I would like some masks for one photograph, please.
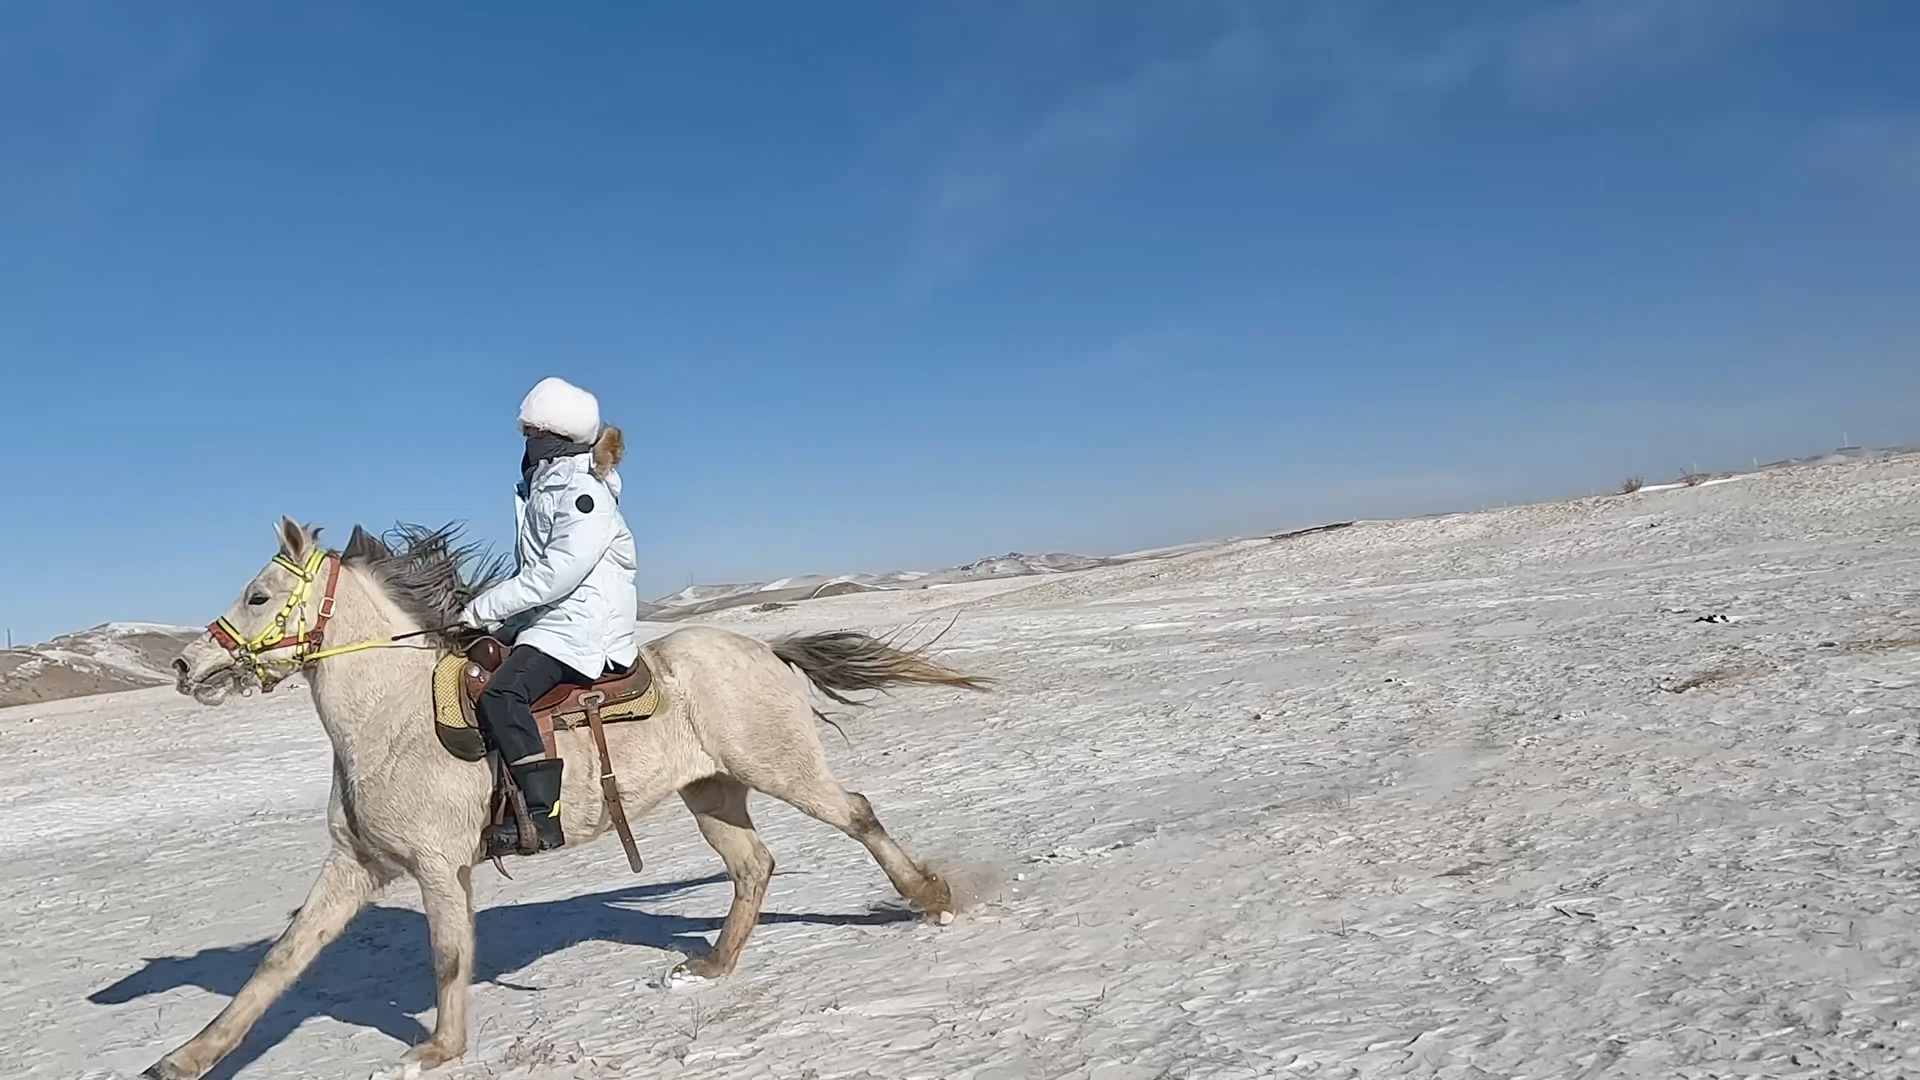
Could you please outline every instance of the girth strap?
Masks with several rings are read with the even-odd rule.
[[[579,700],[585,710],[587,723],[594,739],[600,762],[600,780],[604,797],[625,851],[631,870],[636,874],[642,872],[643,863],[626,816],[604,731],[599,708],[605,699],[605,693],[595,690],[581,696]]]

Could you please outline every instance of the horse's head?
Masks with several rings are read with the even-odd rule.
[[[269,689],[300,667],[304,659],[319,647],[321,634],[332,614],[333,590],[339,562],[319,545],[317,532],[284,517],[275,529],[281,550],[246,586],[231,606],[173,661],[177,690],[207,704],[219,704],[234,689]]]

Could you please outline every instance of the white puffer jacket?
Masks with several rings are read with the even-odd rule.
[[[518,573],[475,598],[465,611],[469,622],[490,626],[511,622],[522,624],[513,642],[530,646],[591,678],[601,675],[609,663],[631,666],[637,654],[636,546],[618,504],[622,484],[615,468],[621,453],[621,432],[610,426],[595,443],[594,451],[544,462],[534,473],[524,496],[516,489]]]

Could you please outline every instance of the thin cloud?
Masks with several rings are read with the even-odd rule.
[[[1107,170],[1120,169],[1267,80],[1272,58],[1264,39],[1253,27],[1232,27],[1193,51],[1153,57],[1122,77],[1074,89],[1039,112],[1030,124],[979,142],[941,160],[926,182],[909,277],[926,287],[969,272],[979,259],[1038,213],[1064,199],[1089,178]]]
[[[1593,79],[1613,79],[1708,61],[1747,36],[1768,30],[1799,10],[1814,10],[1822,5],[1814,0],[1575,0],[1520,20],[1507,42],[1502,59],[1509,79],[1522,88]]]
[[[992,252],[1093,184],[1169,147],[1197,125],[1241,117],[1270,123],[1277,112],[1295,126],[1276,137],[1297,142],[1317,135],[1390,132],[1479,88],[1512,102],[1575,86],[1591,89],[1713,60],[1748,37],[1775,28],[1795,12],[1813,10],[1815,0],[1575,0],[1449,22],[1346,0],[1315,0],[1286,6],[1198,5],[1220,29],[1184,51],[1153,51],[1123,74],[1070,86],[1023,113],[1024,119],[983,126],[965,112],[968,101],[993,97],[994,74],[1047,62],[1030,41],[1001,45],[936,105],[902,127],[919,135],[921,171],[907,263],[908,292],[918,296],[971,274]],[[1164,40],[1203,21],[1191,4],[1139,39]]]

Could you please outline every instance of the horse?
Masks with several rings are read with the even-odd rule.
[[[453,544],[457,529],[404,526],[380,540],[357,526],[343,551],[322,548],[317,530],[283,517],[275,529],[280,551],[247,585],[226,613],[175,659],[176,689],[212,706],[236,690],[267,692],[289,675],[303,672],[333,752],[327,853],[308,895],[251,977],[209,1025],[142,1073],[152,1080],[198,1080],[234,1049],[273,1002],[384,886],[406,876],[419,886],[428,927],[437,1009],[433,1033],[381,1076],[410,1079],[464,1057],[468,1038],[468,995],[476,951],[470,871],[485,858],[481,839],[495,793],[495,772],[486,759],[464,761],[436,739],[431,682],[436,663],[461,647],[456,617],[466,602],[503,573],[503,560],[476,560],[477,547]],[[566,762],[561,807],[567,850],[598,840],[620,809],[637,816],[677,792],[734,884],[731,906],[710,952],[681,962],[674,974],[714,980],[732,974],[758,918],[775,863],[748,814],[749,793],[760,791],[844,832],[864,846],[900,895],[926,919],[949,923],[965,900],[885,830],[867,798],[837,783],[823,754],[810,688],[846,705],[845,693],[907,684],[984,690],[989,682],[934,661],[925,647],[905,649],[856,631],[787,636],[768,642],[717,627],[687,626],[646,643],[640,654],[660,692],[652,718],[603,728],[617,795],[601,785],[595,746],[584,729],[555,732],[556,751]]]

